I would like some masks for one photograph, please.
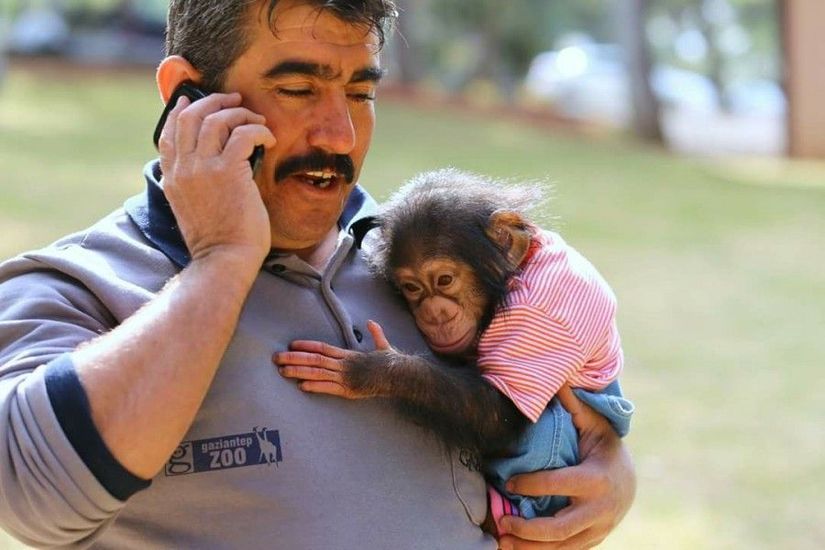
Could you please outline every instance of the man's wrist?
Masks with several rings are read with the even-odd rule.
[[[262,266],[266,253],[262,254],[259,247],[236,245],[223,245],[209,248],[192,254],[192,259],[188,268],[194,271],[204,271],[225,281],[230,285],[234,283],[246,288],[247,292]]]

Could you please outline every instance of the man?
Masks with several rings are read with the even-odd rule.
[[[337,1],[283,0],[276,1],[172,0],[167,51],[156,77],[164,102],[184,80],[220,92],[194,103],[182,98],[170,114],[160,140],[160,162],[146,167],[147,192],[84,232],[3,264],[0,282],[0,524],[24,542],[40,546],[95,545],[101,548],[155,547],[398,548],[495,548],[495,542],[478,528],[487,514],[483,480],[423,432],[400,420],[381,402],[353,403],[304,395],[276,372],[270,357],[294,339],[311,337],[366,351],[372,344],[363,336],[366,318],[377,319],[405,350],[426,350],[409,316],[387,288],[371,280],[349,233],[372,205],[356,182],[375,126],[372,100],[381,72],[378,61],[383,26],[395,14],[388,0]],[[502,548],[587,547],[600,541],[629,507],[635,484],[627,453],[605,425],[574,401],[569,402],[582,433],[583,465],[566,470],[521,476],[515,491],[572,494],[575,504],[557,518],[511,521]],[[257,144],[267,149],[254,174],[248,160]]]

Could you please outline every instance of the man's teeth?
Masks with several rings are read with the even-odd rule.
[[[305,175],[310,178],[322,181],[316,181],[312,184],[322,189],[329,186],[332,182],[333,178],[337,175],[335,172],[319,171],[313,171],[311,172],[305,172]]]

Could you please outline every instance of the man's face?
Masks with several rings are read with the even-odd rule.
[[[250,47],[228,70],[224,91],[242,93],[244,106],[264,116],[277,141],[276,146],[266,152],[256,179],[270,218],[273,249],[289,250],[311,248],[319,244],[335,225],[358,176],[371,140],[375,119],[373,100],[380,71],[378,57],[378,39],[363,26],[354,26],[296,0],[280,0],[275,11],[275,34],[271,30],[264,11],[253,6],[250,16],[252,38]]]

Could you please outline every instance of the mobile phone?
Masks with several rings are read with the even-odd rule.
[[[175,90],[170,98],[161,115],[154,132],[153,139],[155,146],[158,146],[161,133],[169,114],[174,108],[179,98],[183,96],[188,98],[191,103],[208,96],[208,93],[190,82],[182,82]],[[264,147],[261,145],[256,145],[252,154],[248,159],[254,175],[264,154]]]

